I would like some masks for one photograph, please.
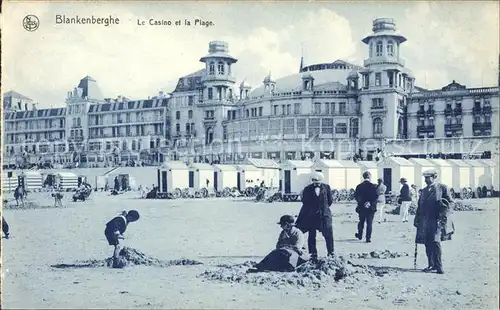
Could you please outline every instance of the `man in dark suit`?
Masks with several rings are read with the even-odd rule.
[[[317,259],[316,235],[316,231],[320,231],[325,238],[328,257],[334,254],[334,246],[332,220],[332,214],[330,208],[333,202],[332,192],[328,184],[322,183],[323,177],[321,173],[316,172],[311,175],[312,184],[305,187],[302,193],[302,206],[296,222],[296,227],[305,233],[308,232],[308,248],[311,259]]]
[[[377,191],[377,186],[371,182],[371,175],[368,171],[363,173],[363,177],[364,181],[356,187],[355,196],[357,203],[356,211],[359,215],[358,231],[355,235],[355,237],[362,241],[363,235],[363,230],[366,221],[366,241],[367,243],[371,242],[372,227],[374,216],[377,210],[377,200],[378,196]]]

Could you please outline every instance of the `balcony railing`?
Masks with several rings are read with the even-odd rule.
[[[454,110],[454,114],[457,115],[462,115],[462,108],[460,107],[456,107]]]
[[[463,125],[461,124],[445,124],[445,131],[453,131],[462,130]]]
[[[484,106],[482,110],[483,110],[483,113],[486,113],[491,114],[492,113],[492,109],[491,106]]]
[[[428,109],[426,112],[427,116],[434,116],[435,115],[435,111],[432,109]]]
[[[445,108],[444,112],[445,116],[451,116],[455,113],[453,113],[453,109],[451,108],[447,108],[449,107]]]
[[[376,104],[378,105],[372,105],[371,108],[374,109],[384,109],[384,106],[382,105]],[[317,114],[322,114],[320,113],[319,113]],[[339,113],[340,115],[340,112]]]
[[[426,111],[424,110],[418,110],[417,112],[417,116],[420,117],[425,117],[426,115]]]
[[[425,126],[417,126],[417,132],[421,133],[425,133],[434,132],[435,130],[435,126],[433,125],[427,125]]]
[[[483,113],[482,112],[482,111],[481,107],[475,107],[477,106],[473,107],[473,113],[474,115],[479,114]]]
[[[473,123],[473,131],[480,131],[487,130],[491,130],[491,122],[487,122],[485,123]]]

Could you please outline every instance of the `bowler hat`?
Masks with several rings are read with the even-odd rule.
[[[285,215],[281,216],[280,220],[277,224],[281,225],[284,224],[293,224],[294,222],[294,217],[290,215]]]
[[[406,178],[402,178],[401,177],[400,182],[407,182],[407,179]]]

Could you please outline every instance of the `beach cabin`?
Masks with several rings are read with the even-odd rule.
[[[177,188],[181,190],[185,189],[189,187],[189,168],[184,162],[180,161],[168,161],[163,163],[161,167],[157,169],[157,180],[158,192],[163,193],[171,193]]]
[[[280,167],[278,163],[273,160],[269,159],[248,158],[246,163],[252,165],[257,168],[261,171],[261,175],[255,181],[254,185],[260,185],[264,180],[264,187],[279,187],[280,173]]]
[[[453,180],[453,169],[451,164],[447,161],[443,159],[428,159],[428,161],[435,165],[435,168],[434,168],[437,172],[437,180],[442,183],[446,185],[450,188],[452,188]]]
[[[74,173],[72,172],[60,171],[55,173],[56,186],[63,189],[64,190],[69,190],[76,189],[78,186],[78,176]]]
[[[237,189],[238,183],[238,171],[236,167],[232,165],[220,164],[215,164],[213,167],[214,174],[213,177],[213,186],[216,191],[221,191],[225,188],[231,189],[236,187]]]
[[[358,163],[361,167],[361,174],[367,171],[370,172],[371,176],[372,176],[372,180],[375,184],[375,181],[379,178],[378,171],[378,167],[376,162],[372,161],[357,161],[357,165]]]
[[[39,191],[42,189],[43,185],[43,176],[38,171],[28,170],[23,170],[18,176],[18,184],[15,185],[24,185],[25,190],[33,192],[34,191]]]
[[[246,164],[236,165],[237,173],[237,187],[240,192],[242,192],[248,187],[253,187],[260,184],[256,181],[261,178],[262,173],[260,169],[252,165]]]
[[[214,168],[210,164],[204,163],[192,163],[189,167],[189,188],[193,188],[195,190],[199,190],[206,187],[208,191],[211,192],[214,186]]]
[[[157,174],[158,167],[149,166],[151,167],[121,167],[107,174],[108,186],[114,187],[114,178],[117,177],[121,188],[129,188],[132,190],[137,190],[140,186],[150,188],[154,185]]]
[[[468,160],[463,161],[470,166],[470,183],[474,192],[477,188],[481,188],[481,191],[483,186],[490,188],[491,184],[491,180],[487,174],[487,166],[483,163],[478,160],[472,159]]]
[[[414,183],[417,187],[417,189],[421,189],[427,186],[426,182],[425,184],[425,179],[423,175],[423,172],[430,169],[435,169],[436,165],[429,161],[429,160],[421,158],[410,158],[409,161],[414,165],[415,169],[415,174]]]
[[[2,191],[14,191],[18,185],[18,174],[16,170],[11,170],[7,171],[3,171],[2,176]]]
[[[488,178],[488,181],[489,179],[491,184],[490,186],[486,185],[489,189],[492,185],[494,190],[498,191],[500,187],[500,179],[498,163],[491,159],[480,159],[479,161],[483,163],[485,166],[485,173]],[[486,182],[486,177],[485,180]]]
[[[404,158],[400,157],[389,157],[378,163],[379,175],[384,180],[384,184],[387,186],[387,191],[390,192],[399,194],[401,186],[400,179],[402,178],[406,178],[409,185],[414,184],[415,182],[415,166],[408,160]]]
[[[330,185],[332,190],[337,189],[335,190],[345,189],[346,182],[345,179],[345,170],[338,160],[330,160],[322,159],[313,163],[312,170],[323,174],[324,178],[323,182]]]
[[[453,176],[451,188],[457,193],[461,192],[465,188],[471,187],[471,166],[462,160],[456,159],[450,159],[446,160],[451,164],[452,168],[452,174]]]
[[[311,183],[311,175],[313,163],[312,161],[286,160],[281,165],[280,182],[280,191],[283,196],[296,196],[300,194],[305,187]]]

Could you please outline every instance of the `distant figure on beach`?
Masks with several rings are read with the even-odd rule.
[[[408,222],[409,210],[409,208],[411,205],[412,200],[411,193],[410,189],[407,183],[407,179],[406,178],[402,178],[401,177],[400,182],[402,185],[400,192],[400,214],[402,222]]]
[[[357,203],[355,211],[359,214],[359,222],[357,228],[358,232],[354,234],[357,239],[362,240],[364,227],[366,221],[366,242],[369,243],[371,242],[372,232],[372,227],[374,216],[377,210],[377,201],[378,199],[377,188],[375,184],[371,183],[371,173],[367,171],[362,174],[364,181],[357,186],[355,190],[355,196]]]
[[[115,176],[114,183],[114,189],[117,193],[120,189],[120,186],[119,181],[117,176]]]
[[[332,215],[330,208],[333,202],[332,192],[329,185],[322,182],[324,178],[322,173],[314,172],[311,177],[312,183],[304,188],[302,195],[302,206],[296,222],[296,227],[300,229],[303,233],[308,232],[308,249],[312,260],[317,260],[316,232],[320,231],[325,239],[328,256],[333,256],[334,252],[334,245]]]
[[[2,230],[4,234],[6,239],[8,239],[10,234],[9,233],[9,226],[5,220],[3,216],[2,217]]]
[[[290,215],[283,215],[278,223],[281,226],[282,230],[278,238],[275,250],[270,253],[260,262],[253,268],[248,270],[247,272],[277,271],[284,272],[294,271],[296,267],[306,262],[308,258],[304,251],[304,237],[302,232],[298,228],[294,227],[294,218]]]
[[[139,213],[135,210],[131,210],[127,212],[123,211],[106,224],[105,233],[106,238],[110,246],[114,246],[113,259],[113,268],[118,268],[120,267],[118,262],[120,249],[119,243],[119,239],[124,239],[123,234],[126,230],[129,223],[137,221],[140,217]]]
[[[419,199],[413,226],[417,228],[415,244],[425,244],[427,259],[428,257],[428,266],[422,271],[427,272],[436,271],[439,275],[444,273],[441,257],[442,255],[440,242],[450,240],[455,229],[454,224],[451,218],[452,210],[450,206],[453,202],[447,186],[443,184],[436,182],[437,174],[437,170],[431,169],[423,173],[427,186],[423,189]]]
[[[385,214],[384,210],[386,205],[386,199],[385,194],[387,190],[387,186],[383,183],[383,179],[379,178],[377,181],[378,185],[377,186],[377,196],[378,194],[377,203],[377,208],[379,213],[380,211],[379,218],[378,224],[379,223],[383,222],[382,221],[386,222]]]
[[[206,179],[206,188],[209,189],[209,185],[210,183],[209,179]]]

